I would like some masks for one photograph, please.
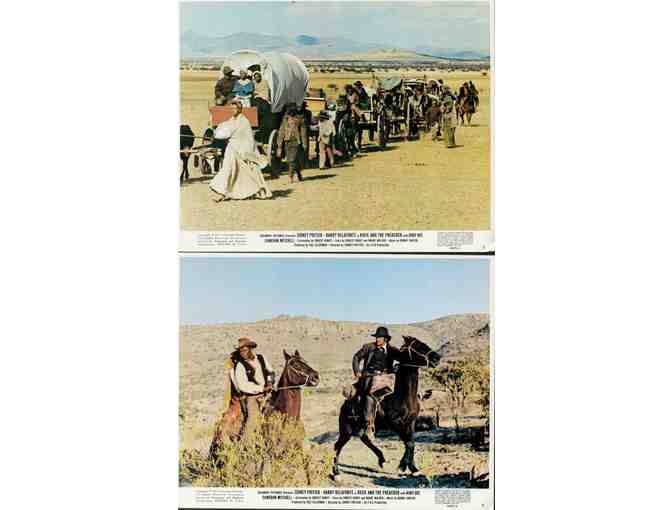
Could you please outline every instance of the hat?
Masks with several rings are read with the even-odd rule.
[[[326,120],[330,118],[330,116],[328,112],[324,110],[322,111],[320,111],[318,117],[320,118],[318,119],[322,119]]]
[[[243,347],[256,348],[257,344],[253,341],[247,337],[243,337],[238,340],[238,346],[234,348],[236,348],[237,351]]]
[[[228,66],[224,65],[221,69],[222,74],[227,75],[233,73],[233,69]]]
[[[370,336],[372,336],[377,338],[379,337],[383,337],[387,339],[391,339],[387,328],[383,326],[381,326],[377,328],[375,333]]]
[[[286,114],[289,116],[294,117],[298,116],[298,111],[296,107],[297,106],[292,106],[287,109]]]
[[[358,80],[359,81],[354,82],[354,85],[361,86],[363,86],[363,83],[362,82]]]

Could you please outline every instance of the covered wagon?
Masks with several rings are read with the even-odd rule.
[[[302,61],[291,54],[274,52],[260,53],[253,50],[243,50],[232,53],[223,59],[221,69],[228,67],[233,69],[234,75],[240,75],[243,70],[250,73],[259,72],[262,78],[262,84],[266,85],[264,94],[254,93],[249,107],[243,107],[243,112],[253,128],[255,140],[274,166],[275,162],[276,136],[286,109],[290,104],[301,105],[307,95],[309,79],[308,71]],[[206,142],[212,142],[214,170],[217,171],[221,157],[221,151],[225,150],[226,140],[213,140],[212,135],[214,129],[221,123],[231,118],[234,112],[233,105],[209,106],[210,119],[209,127],[203,137]]]
[[[308,89],[309,75],[305,65],[296,57],[290,54],[273,52],[259,53],[252,50],[243,50],[231,54],[223,60],[222,68],[227,66],[234,70],[234,74],[239,74],[243,69],[251,73],[256,71],[260,72],[262,79],[268,86],[268,97],[262,97],[256,94],[251,101],[251,106],[243,109],[243,114],[247,117],[255,131],[255,139],[260,143],[266,145],[271,144],[271,137],[280,126],[285,108],[291,104],[301,105],[306,97]],[[210,106],[210,124],[213,128],[233,115],[233,106]]]

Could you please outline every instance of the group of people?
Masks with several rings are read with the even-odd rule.
[[[271,198],[272,194],[262,173],[263,169],[270,165],[272,178],[277,178],[278,167],[272,164],[267,156],[259,152],[249,120],[243,114],[244,101],[238,97],[234,97],[227,102],[235,108],[230,119],[219,124],[213,134],[215,140],[227,140],[223,160],[217,173],[210,182],[210,187],[214,194],[213,201],[218,202],[231,199],[244,199],[252,197],[263,199]],[[312,116],[305,103],[300,106],[288,105],[277,134],[276,158],[281,159],[284,153],[287,163],[290,183],[303,180],[302,170],[306,167],[310,156],[309,145],[309,131],[312,120]],[[319,159],[319,168],[324,169],[328,163],[331,167],[335,167],[335,156],[334,143],[335,127],[329,112],[323,111],[318,115],[317,140]]]
[[[387,328],[380,325],[372,335],[375,341],[366,343],[352,356],[352,368],[355,381],[353,386],[355,393],[347,396],[351,403],[351,417],[356,425],[356,434],[361,435],[371,431],[374,425],[377,403],[394,389],[395,362],[399,362],[400,350],[390,344],[391,337]],[[241,438],[246,441],[258,431],[262,412],[262,406],[267,396],[273,391],[277,379],[269,358],[255,351],[259,345],[248,337],[238,339],[238,344],[230,355],[225,366],[226,374],[225,388],[231,393],[226,398],[230,410],[242,412]]]
[[[360,80],[345,86],[345,92],[331,110],[324,110],[319,113],[316,126],[313,125],[312,115],[305,102],[300,105],[292,104],[286,106],[277,136],[274,155],[278,160],[285,156],[290,183],[303,180],[302,171],[311,159],[310,142],[311,134],[315,134],[320,169],[336,166],[336,157],[347,159],[357,156],[362,147],[362,130],[357,128],[364,112],[372,110],[372,100],[386,108],[401,108],[396,102],[407,101],[411,109],[410,125],[406,127],[410,136],[417,134],[421,119],[425,120],[434,140],[445,130],[446,144],[454,146],[455,129],[452,117],[456,116],[456,110],[469,98],[478,106],[478,91],[471,81],[463,83],[456,95],[440,80],[430,80],[426,88],[421,84],[400,94],[379,89],[372,98]],[[235,80],[232,68],[224,67],[215,88],[215,103],[234,105],[234,115],[214,129],[214,139],[227,141],[221,168],[209,184],[215,194],[214,201],[219,202],[226,199],[271,198],[272,194],[261,171],[270,165],[272,179],[278,177],[278,165],[272,163],[268,156],[259,152],[250,123],[242,113],[245,106],[249,106],[252,96],[269,100],[268,85],[257,70],[250,79],[246,71],[241,71]]]
[[[263,78],[259,71],[250,72],[244,69],[239,71],[237,77],[234,73],[234,70],[228,66],[224,66],[221,70],[220,76],[214,88],[215,104],[219,106],[230,104],[233,99],[237,99],[246,107],[251,106],[251,99],[254,97],[259,97],[267,101],[271,100],[270,99],[268,83]]]

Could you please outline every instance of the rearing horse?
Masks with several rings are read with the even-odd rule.
[[[316,387],[319,383],[319,373],[307,364],[297,349],[292,356],[283,350],[285,365],[278,382],[278,387],[273,392],[263,412],[265,416],[275,413],[280,413],[287,419],[300,420],[302,398],[301,389],[305,387]],[[240,401],[234,397],[226,411],[222,415],[216,424],[214,433],[210,448],[210,454],[211,458],[217,459],[217,452],[225,441],[237,440],[242,426]]]
[[[395,385],[393,393],[385,398],[377,409],[376,417],[386,421],[390,429],[394,431],[404,443],[405,450],[399,465],[399,469],[402,473],[408,469],[412,473],[419,471],[414,462],[414,443],[415,425],[420,409],[418,394],[419,368],[432,368],[438,365],[441,355],[416,338],[408,336],[403,336],[404,344],[400,349],[399,362],[395,380]],[[350,410],[351,402],[347,401],[341,407],[339,418],[339,437],[334,446],[335,454],[332,473],[335,477],[339,475],[339,457],[342,449],[352,436],[357,426],[353,421]],[[360,439],[378,457],[378,463],[381,469],[386,461],[381,450],[376,447],[365,432]]]

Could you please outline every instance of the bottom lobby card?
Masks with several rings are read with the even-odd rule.
[[[493,505],[491,363],[491,257],[276,256],[189,255],[181,257],[181,293],[179,430],[180,434],[179,477],[181,508],[399,508],[413,503],[425,508],[487,508]]]

